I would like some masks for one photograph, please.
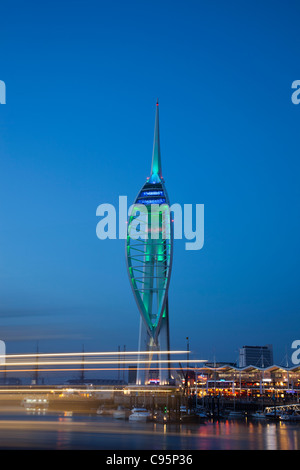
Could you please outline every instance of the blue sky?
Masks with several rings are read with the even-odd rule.
[[[197,252],[184,250],[184,241],[175,241],[173,268],[169,294],[171,349],[185,349],[187,335],[195,358],[236,361],[238,348],[246,344],[273,344],[276,362],[291,352],[291,341],[299,339],[297,327],[300,310],[299,277],[299,139],[300,107],[291,102],[292,82],[300,78],[299,51],[299,3],[295,1],[142,1],[62,1],[12,1],[1,5],[1,46],[0,79],[6,82],[6,105],[0,105],[0,297],[1,338],[6,341],[8,353],[34,351],[38,340],[41,352],[80,351],[83,344],[86,350],[117,350],[118,345],[132,351],[137,348],[139,316],[127,277],[123,239],[100,241],[96,236],[96,207],[102,203],[117,204],[119,195],[126,195],[130,204],[150,172],[156,98],[159,97],[162,168],[171,203],[205,204],[205,240],[203,249]]]

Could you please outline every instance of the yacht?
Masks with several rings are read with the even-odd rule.
[[[149,421],[151,417],[151,415],[149,411],[145,408],[133,408],[131,413],[129,416],[129,420],[132,421]]]

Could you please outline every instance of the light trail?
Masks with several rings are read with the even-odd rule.
[[[205,360],[189,360],[180,358],[174,359],[161,359],[157,358],[165,354],[171,355],[186,354],[188,351],[174,350],[167,350],[158,352],[146,351],[123,351],[85,352],[21,354],[2,355],[0,358],[7,360],[0,365],[0,373],[31,373],[78,372],[82,371],[87,372],[95,372],[99,371],[104,372],[113,371],[117,372],[132,370],[138,370],[138,365],[141,370],[155,370],[159,364],[164,364],[160,369],[174,371],[180,367],[180,362],[184,362],[189,369],[192,364],[194,370],[200,369],[200,363],[208,362]],[[65,359],[70,357],[70,361]],[[118,355],[118,359],[114,358]],[[46,358],[50,360],[42,360]],[[134,358],[135,354],[138,357]]]
[[[159,351],[155,352],[147,351],[122,351],[100,352],[85,352],[63,353],[40,353],[20,354],[0,355],[0,358],[5,358],[30,357],[55,357],[60,356],[64,357],[73,356],[81,356],[79,357],[88,356],[92,356],[99,355],[97,356],[117,355],[121,356],[128,355],[154,355],[159,354],[157,355],[168,354],[183,354],[190,353],[190,351],[171,351],[165,350],[167,351]]]
[[[143,364],[147,363],[151,364],[176,363],[181,362],[177,360],[157,360],[155,359],[150,361],[144,360],[122,360],[116,361],[112,360],[104,361],[96,361],[98,360],[92,361],[39,361],[31,362],[8,362],[7,365],[10,366],[35,366],[39,365],[43,366],[48,365],[48,366],[57,365],[75,365],[84,363],[85,364],[93,364],[97,365],[102,364],[102,365],[106,364],[109,365],[114,364],[116,365],[121,364],[125,365],[126,364],[130,365],[131,364]],[[185,360],[186,363],[191,363],[193,364],[206,362],[206,360]]]
[[[146,393],[144,392],[157,393],[168,393],[175,387],[165,388],[160,388],[163,386],[159,386],[159,388],[155,388],[154,386],[149,386],[149,389],[131,388],[126,388],[126,386],[121,389],[105,388],[91,388],[93,389],[88,388],[80,389],[73,386],[61,386],[57,389],[53,388],[37,388],[35,389],[30,387],[21,389],[4,389],[0,388],[0,393],[28,393],[32,394],[39,393],[49,393],[53,394],[58,393],[66,393],[70,394],[72,391],[77,393],[94,394],[105,392],[118,392],[122,391],[127,393],[135,392],[133,393],[139,392]],[[164,387],[168,387],[167,385]]]
[[[128,371],[128,368],[89,368],[81,367],[83,368],[72,368],[52,369],[54,368],[48,369],[43,369],[39,368],[31,369],[1,369],[0,367],[0,373],[7,372],[13,373],[20,372],[59,372],[80,371]],[[177,370],[176,366],[172,368],[170,367],[163,367],[160,369],[165,370]],[[137,366],[136,368],[130,368],[131,372],[132,371],[138,370]],[[149,370],[149,367],[145,368],[138,368],[144,370]],[[201,368],[197,368],[197,370],[201,370]]]

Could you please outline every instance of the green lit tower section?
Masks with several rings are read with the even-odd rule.
[[[162,174],[159,131],[159,106],[157,102],[156,109],[151,175],[146,181],[139,192],[129,214],[126,244],[126,259],[129,278],[140,315],[139,350],[139,358],[137,374],[137,385],[147,384],[152,379],[158,379],[162,385],[170,382],[169,356],[170,346],[168,292],[172,265],[173,243],[173,227],[170,214],[170,205]]]

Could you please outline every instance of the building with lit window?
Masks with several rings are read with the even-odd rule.
[[[254,366],[263,367],[262,368],[270,366],[273,364],[273,349],[272,345],[266,345],[264,346],[243,346],[239,351],[239,367],[243,368],[250,365]]]

